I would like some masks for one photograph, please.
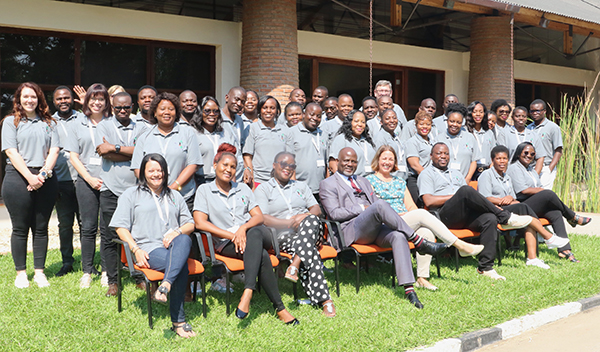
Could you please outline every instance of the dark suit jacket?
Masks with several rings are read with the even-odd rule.
[[[319,194],[321,202],[330,220],[341,222],[343,230],[351,220],[364,211],[354,194],[354,190],[341,179],[340,175],[334,174],[334,175],[320,182],[320,189]],[[360,176],[356,176],[355,184],[366,194],[368,201],[372,204],[378,199],[374,192],[370,183],[366,178]]]

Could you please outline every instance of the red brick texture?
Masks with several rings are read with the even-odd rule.
[[[294,87],[298,87],[298,62],[297,29],[296,0],[244,0],[243,4],[242,27],[242,44],[240,85],[245,88],[254,89],[259,95],[272,94],[283,104],[287,104],[290,92]]]
[[[471,25],[471,42],[468,102],[476,100],[482,101],[488,108],[495,99],[506,99],[509,103],[514,104],[514,89],[513,56],[511,41],[512,27],[510,23],[510,17],[479,17],[472,20]]]

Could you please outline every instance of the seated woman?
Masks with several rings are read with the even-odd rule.
[[[366,116],[360,111],[356,110],[352,110],[343,122],[331,144],[329,151],[329,168],[333,175],[337,170],[337,157],[341,149],[348,147],[353,148],[357,155],[357,163],[356,175],[365,176],[372,172],[370,165],[370,161],[373,157],[375,153],[375,145],[369,134],[369,128],[366,123]]]
[[[155,301],[167,302],[167,295],[170,291],[170,311],[173,331],[180,336],[186,338],[197,336],[190,325],[185,322],[184,299],[188,278],[188,270],[187,261],[192,243],[189,235],[194,229],[194,223],[183,196],[169,188],[167,172],[168,168],[165,158],[159,154],[151,153],[144,156],[140,165],[139,185],[129,188],[119,197],[118,204],[109,226],[115,229],[120,239],[128,244],[134,255],[138,266],[164,272],[165,276],[154,296]]]
[[[307,184],[303,182],[290,179],[296,167],[294,155],[288,152],[280,152],[274,158],[272,177],[269,181],[258,186],[255,192],[256,200],[263,214],[265,225],[276,229],[281,251],[292,255],[292,262],[286,272],[285,278],[296,283],[300,277],[303,288],[313,304],[323,306],[323,313],[328,317],[335,317],[335,308],[330,296],[327,284],[323,272],[319,250],[323,240],[323,227],[319,218],[321,214],[320,207]]]
[[[244,319],[248,315],[251,299],[256,286],[258,276],[265,292],[273,304],[279,318],[287,324],[296,325],[300,323],[286,310],[279,293],[277,282],[267,250],[272,249],[272,242],[269,230],[263,226],[263,215],[255,200],[254,195],[248,186],[234,181],[237,167],[236,148],[230,144],[224,143],[218,149],[213,162],[216,176],[215,180],[210,183],[201,185],[197,190],[194,205],[194,217],[196,228],[212,234],[216,252],[227,257],[243,259],[245,276],[245,288],[235,314],[240,319]]]
[[[409,138],[405,143],[406,159],[409,169],[409,175],[406,180],[407,186],[412,198],[416,203],[418,207],[422,208],[423,204],[419,198],[419,192],[417,184],[418,175],[430,164],[431,159],[430,157],[432,145],[432,138],[430,134],[432,127],[432,118],[430,114],[424,111],[419,111],[416,115],[414,120],[415,122],[416,134]]]
[[[546,190],[542,187],[539,176],[534,169],[536,152],[534,146],[529,142],[522,142],[516,149],[510,165],[508,168],[508,174],[511,178],[513,188],[516,195],[516,199],[530,206],[537,216],[548,219],[557,235],[562,238],[568,238],[567,232],[564,224],[563,217],[573,226],[580,225],[587,225],[591,220],[591,218],[578,215],[563,203],[553,191]],[[571,249],[570,243],[558,248],[558,254],[560,258],[564,258],[574,262],[579,262],[575,257]]]
[[[397,167],[395,150],[390,146],[384,145],[378,149],[371,165],[374,173],[366,177],[373,187],[374,191],[378,198],[387,202],[417,234],[430,241],[434,240],[433,233],[444,242],[457,248],[461,256],[469,256],[478,255],[483,249],[483,245],[473,245],[459,239],[449,231],[447,227],[438,219],[426,210],[417,208],[403,179],[393,174]],[[437,291],[437,288],[428,281],[431,256],[417,254],[417,279],[415,286]]]
[[[496,146],[491,151],[492,167],[481,174],[478,183],[478,191],[491,202],[495,205],[501,207],[506,210],[522,215],[529,215],[535,217],[528,227],[517,231],[524,232],[527,249],[527,258],[526,265],[531,266],[536,266],[545,269],[549,269],[549,266],[536,256],[536,243],[537,239],[534,233],[538,232],[544,239],[549,248],[556,248],[564,246],[568,243],[568,239],[562,238],[552,234],[545,229],[537,218],[536,213],[526,204],[519,204],[512,186],[511,177],[507,174],[509,149],[504,146]]]

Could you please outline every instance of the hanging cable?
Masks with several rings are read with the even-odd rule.
[[[370,51],[369,74],[369,93],[372,97],[373,93],[373,0],[370,0],[369,5],[370,16],[369,17],[370,22],[369,27],[369,39]]]

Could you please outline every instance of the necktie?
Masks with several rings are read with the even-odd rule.
[[[357,186],[353,180],[353,177],[349,177],[349,179],[351,186],[355,191],[355,192],[360,194],[361,192],[362,194],[362,190],[358,187]]]

